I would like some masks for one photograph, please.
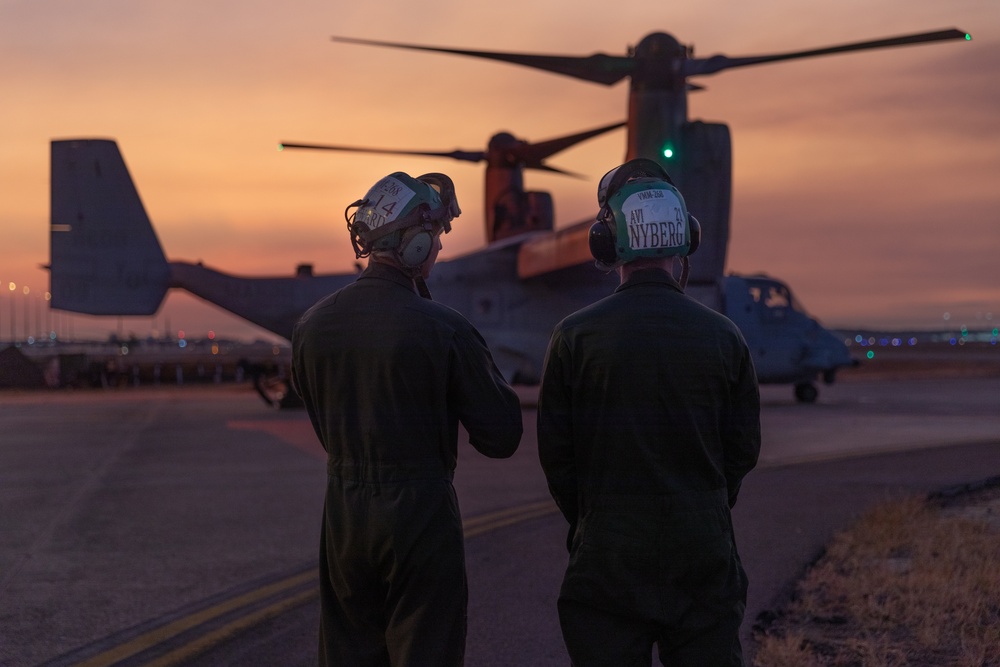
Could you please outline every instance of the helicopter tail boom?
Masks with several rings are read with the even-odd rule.
[[[105,138],[51,141],[50,284],[52,308],[95,315],[152,315],[157,311],[169,286],[170,268],[116,143]]]

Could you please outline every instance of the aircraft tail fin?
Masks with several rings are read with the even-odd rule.
[[[170,268],[116,143],[111,140],[93,139],[51,141],[50,286],[52,308],[96,315],[154,315],[169,288]]]

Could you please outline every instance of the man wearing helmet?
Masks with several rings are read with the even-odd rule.
[[[452,480],[456,462],[459,423],[464,426],[475,449],[492,458],[509,457],[517,448],[522,430],[519,400],[499,372],[482,337],[460,313],[432,301],[424,284],[441,248],[440,236],[460,212],[449,177],[431,173],[415,178],[398,171],[382,179],[346,211],[348,229],[358,257],[371,257],[368,267],[355,282],[318,302],[302,316],[293,333],[293,384],[302,397],[315,430],[328,454],[328,479],[322,527],[320,569],[320,665],[383,666],[462,665],[465,647],[467,592],[461,519]]]
[[[552,495],[571,526],[567,542],[570,557],[557,604],[565,643],[575,667],[650,664],[654,644],[662,664],[695,667],[743,665],[738,633],[745,608],[747,580],[735,546],[730,510],[736,501],[742,478],[755,466],[760,447],[759,394],[749,350],[734,323],[687,296],[670,272],[674,257],[681,257],[686,279],[687,257],[698,247],[700,228],[660,165],[642,158],[626,163],[603,178],[598,194],[601,213],[591,231],[591,250],[601,268],[618,270],[622,282],[614,294],[565,318],[554,330],[547,352],[538,408],[538,452]]]

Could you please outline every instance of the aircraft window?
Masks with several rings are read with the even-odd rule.
[[[767,298],[764,303],[769,308],[786,308],[791,306],[791,297],[786,288],[778,286],[771,286],[768,290]]]
[[[783,320],[789,310],[802,312],[787,286],[780,283],[758,281],[748,286],[748,292],[753,302],[758,309],[761,319],[765,321],[772,321]]]

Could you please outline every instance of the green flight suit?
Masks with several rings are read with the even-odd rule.
[[[372,262],[358,280],[315,304],[300,320],[293,333],[293,382],[302,397],[315,430],[328,454],[328,478],[321,542],[321,605],[320,664],[344,666],[447,666],[464,664],[467,592],[461,519],[452,481],[456,465],[459,422],[467,429],[472,446],[491,458],[509,457],[517,449],[522,431],[520,401],[499,372],[482,337],[466,319],[453,309],[418,296],[409,277],[389,265]]]
[[[570,525],[570,559],[559,597],[560,621],[573,665],[650,665],[654,643],[664,665],[708,667],[742,664],[738,632],[745,607],[747,580],[736,549],[730,514],[744,476],[755,466],[760,449],[759,392],[749,351],[738,328],[726,318],[688,297],[665,270],[638,270],[610,296],[565,318],[554,330],[547,353],[539,401],[538,451],[551,493]]]

